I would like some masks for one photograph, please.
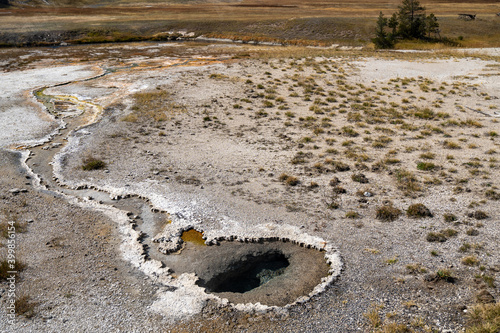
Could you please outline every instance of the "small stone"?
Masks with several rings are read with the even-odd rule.
[[[488,304],[489,303],[495,303],[495,299],[493,295],[488,291],[486,289],[482,289],[476,296],[476,300],[477,298],[478,303]]]
[[[24,193],[29,192],[27,191],[29,190],[25,189],[14,188],[8,191],[13,194]]]

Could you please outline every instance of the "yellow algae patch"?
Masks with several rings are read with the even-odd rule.
[[[194,229],[189,229],[191,230],[184,231],[181,236],[181,239],[185,242],[190,242],[199,245],[206,245],[205,240],[201,237],[203,237],[203,233],[198,231]]]

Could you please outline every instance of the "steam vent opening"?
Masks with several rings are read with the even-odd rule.
[[[232,267],[226,271],[221,273],[213,278],[205,284],[199,284],[204,287],[209,291],[218,293],[225,292],[244,293],[254,289],[268,282],[272,279],[283,274],[289,263],[285,256],[280,252],[264,254],[259,256],[252,256],[244,257]]]
[[[217,245],[207,245],[185,239],[182,251],[165,255],[161,259],[173,272],[174,277],[184,273],[195,273],[198,278],[197,285],[206,289],[204,291],[229,300],[233,304],[259,303],[270,306],[284,306],[295,302],[298,298],[309,295],[317,285],[322,284],[322,278],[328,276],[330,268],[325,258],[325,252],[307,248],[290,242],[260,240],[256,242],[222,241]]]

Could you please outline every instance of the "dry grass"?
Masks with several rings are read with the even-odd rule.
[[[103,161],[99,159],[97,159],[93,157],[88,157],[86,158],[85,158],[81,167],[82,167],[82,170],[89,171],[103,169],[106,167],[106,163]]]
[[[484,305],[480,304],[473,307],[468,313],[469,321],[470,325],[465,332],[470,333],[496,333],[500,331],[500,303],[497,302],[496,304],[486,304]]]
[[[22,315],[27,318],[32,318],[35,314],[35,308],[38,304],[39,303],[35,302],[32,301],[30,296],[25,294],[18,297],[15,304],[16,306],[15,310],[18,315]]]
[[[5,9],[0,24],[0,31],[6,31],[18,34],[46,31],[63,30],[77,33],[69,37],[75,42],[94,42],[127,41],[162,38],[160,32],[186,30],[212,37],[277,42],[285,42],[290,45],[319,44],[339,42],[358,45],[368,45],[373,35],[376,18],[381,9],[387,14],[397,11],[398,2],[376,1],[342,1],[333,6],[327,3],[276,0],[263,3],[257,2],[225,3],[203,3],[197,2],[193,5],[182,2],[165,4],[148,2],[148,6],[144,6],[141,2],[121,1],[128,5],[117,7],[116,2],[112,5],[94,8],[80,6],[93,1],[66,2],[56,1],[66,7],[18,8]],[[453,38],[468,47],[499,46],[500,29],[498,21],[491,9],[491,1],[471,2],[455,1],[427,4],[427,11],[436,14],[440,21],[441,35]],[[439,49],[448,48],[445,43],[424,43],[407,42],[398,44],[399,48]],[[458,19],[456,10],[478,13],[478,20],[468,22]],[[89,25],[99,27],[92,30],[87,29]],[[17,24],[22,19],[23,25]]]
[[[397,219],[401,214],[401,210],[390,205],[386,205],[386,206],[379,207],[376,212],[376,216],[378,220],[385,221],[393,221]]]
[[[184,106],[174,102],[170,98],[170,93],[162,90],[157,91],[139,92],[132,95],[136,102],[132,107],[132,113],[129,114],[122,118],[123,121],[134,122],[147,120],[157,122],[166,121],[176,114],[187,111]]]
[[[379,312],[381,308],[381,305],[379,305],[373,304],[371,308],[365,314],[364,312],[364,316],[372,328],[377,328],[382,325],[382,320],[381,320]]]
[[[433,215],[428,208],[424,205],[420,203],[416,204],[413,204],[409,206],[406,212],[408,217],[415,218],[417,218],[432,217]]]
[[[25,268],[25,264],[21,262],[18,259],[11,267],[11,264],[5,259],[1,261],[0,262],[0,281],[6,280],[6,279],[12,275],[7,272],[11,271],[15,271],[20,272]]]

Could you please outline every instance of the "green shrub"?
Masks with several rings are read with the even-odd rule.
[[[417,164],[417,168],[418,170],[427,171],[433,170],[436,166],[434,163],[428,162],[420,162]]]

